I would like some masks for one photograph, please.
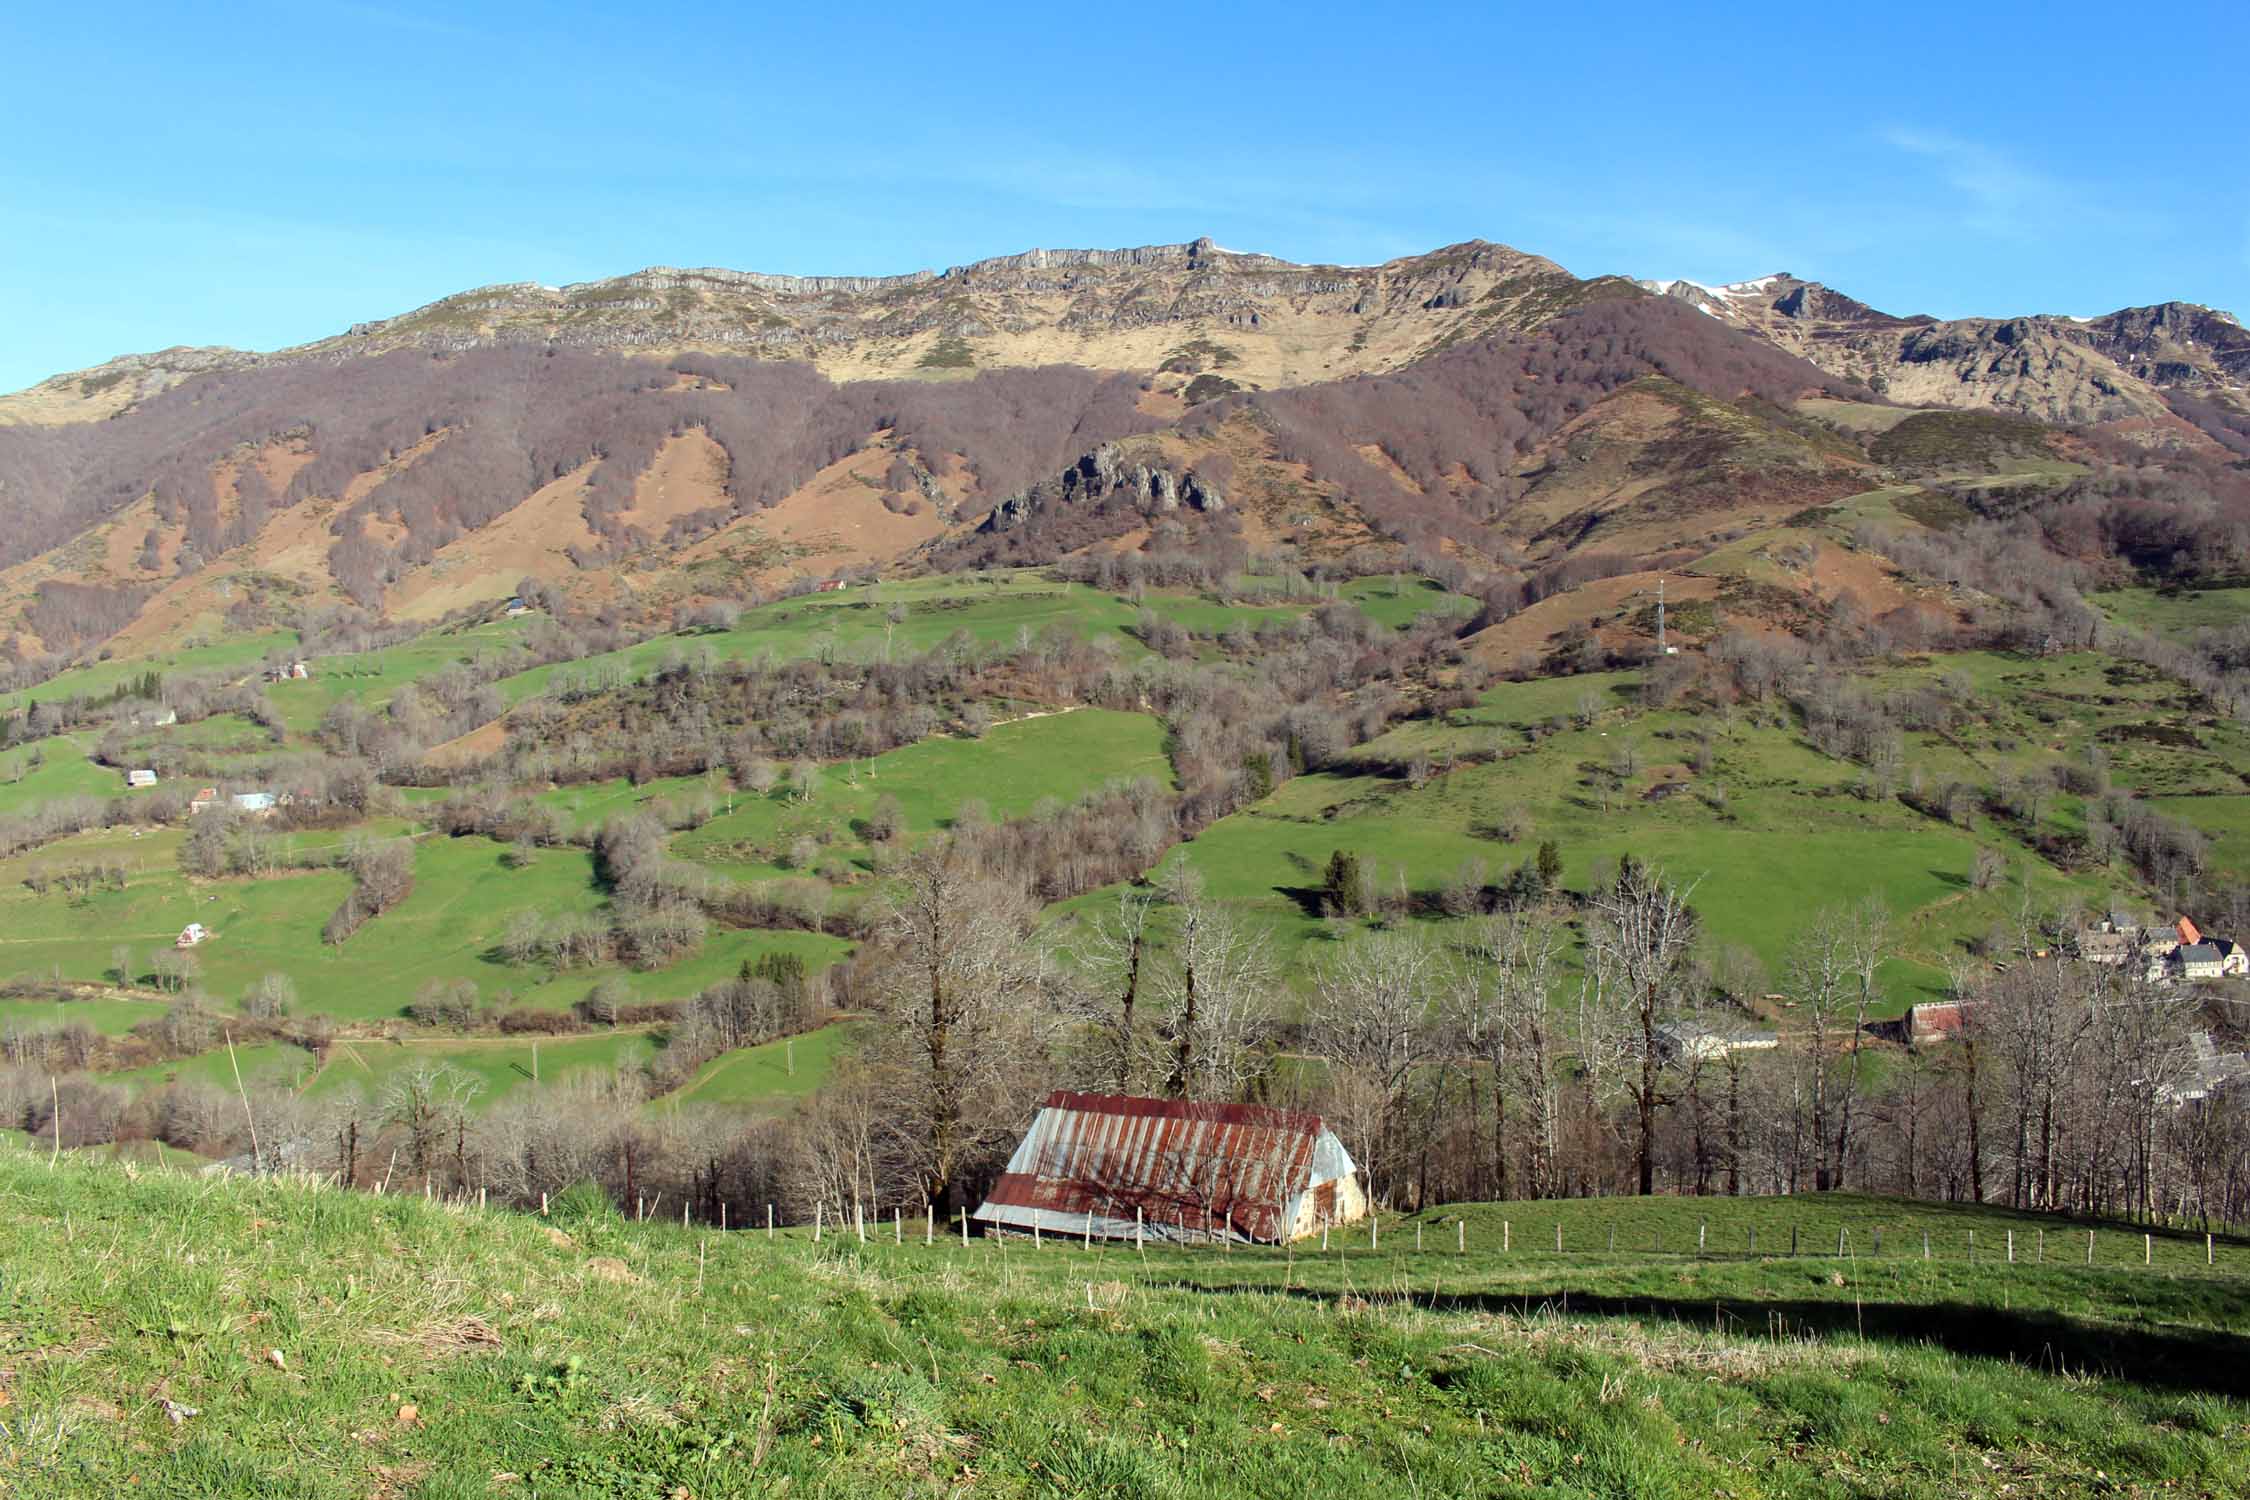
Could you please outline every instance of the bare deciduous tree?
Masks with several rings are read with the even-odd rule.
[[[1697,925],[1689,900],[1694,888],[1674,886],[1653,869],[1628,857],[1614,880],[1598,886],[1588,897],[1587,956],[1589,973],[1611,1001],[1622,1005],[1631,1019],[1638,1056],[1637,1078],[1630,1087],[1636,1114],[1636,1156],[1639,1191],[1645,1195],[1654,1192],[1655,1116],[1661,1103],[1659,1029],[1677,1007],[1681,967],[1694,941]]]
[[[944,1210],[956,1205],[961,1172],[975,1152],[1021,1126],[1022,1104],[1037,1088],[1054,1019],[1046,991],[1044,958],[1033,938],[1032,910],[1019,891],[984,877],[958,840],[948,839],[919,849],[903,866],[901,887],[882,923],[886,960],[877,968],[871,1001],[881,1023],[876,1052],[892,1068],[894,1120],[929,1200]]]
[[[1274,975],[1263,934],[1247,928],[1226,907],[1206,896],[1199,875],[1183,865],[1167,877],[1164,891],[1177,916],[1173,944],[1157,976],[1157,996],[1162,1015],[1156,1033],[1171,1061],[1165,1089],[1169,1097],[1231,1099],[1239,1095],[1251,1073],[1256,1046],[1268,1026],[1268,997]]]

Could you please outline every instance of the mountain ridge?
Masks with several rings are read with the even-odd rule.
[[[1579,277],[1547,257],[1477,238],[1372,265],[1301,263],[1199,239],[1119,248],[1035,249],[889,275],[809,275],[663,265],[561,286],[526,280],[477,286],[301,344],[263,352],[207,345],[128,354],[0,397],[0,424],[103,420],[187,379],[219,371],[415,348],[444,353],[508,342],[641,354],[719,353],[806,360],[834,380],[958,378],[967,371],[1064,363],[1166,376],[1174,394],[1204,375],[1206,396],[1398,369],[1466,337],[1527,329],[1584,300],[1643,294],[1670,297],[1843,377],[1912,403],[2003,410],[2054,422],[2139,424],[2153,445],[2198,445],[2210,424],[2180,414],[2174,393],[2250,413],[2250,333],[2231,312],[2183,299],[2123,308],[2092,318],[2037,314],[1951,318],[1886,313],[1836,288],[1783,271],[1716,287],[1678,278]]]
[[[1321,567],[1366,548],[1499,576],[1714,550],[1886,484],[2064,482],[2098,464],[2181,463],[2235,485],[2250,460],[2250,338],[2230,316],[2189,303],[2156,304],[2086,320],[1901,318],[1787,272],[1724,285],[1577,276],[1547,258],[1477,239],[1369,267],[1303,266],[1198,240],[1117,250],[1037,250],[893,277],[826,278],[663,266],[558,288],[526,281],[478,288],[274,354],[181,346],[42,382],[0,430],[0,494],[13,524],[0,543],[0,612],[18,660],[127,647],[329,607],[418,619],[485,605],[530,578],[584,609],[650,614],[858,570],[1047,562],[1083,552],[1213,546],[1281,550]],[[1959,423],[1915,421],[1917,408],[1958,409]]]

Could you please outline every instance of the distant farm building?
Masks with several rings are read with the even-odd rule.
[[[521,596],[508,598],[504,606],[504,614],[508,617],[520,616],[529,612],[529,607]]]
[[[126,775],[126,783],[128,787],[137,789],[155,786],[158,782],[157,772],[152,769],[143,768],[129,770]]]
[[[188,949],[199,945],[211,935],[208,929],[200,922],[190,922],[180,933],[175,940],[175,949]]]
[[[2223,973],[2223,957],[2219,944],[2212,942],[2182,943],[2174,956],[2182,977],[2191,981],[2219,979]]]
[[[975,1217],[995,1230],[1130,1238],[1138,1231],[1169,1242],[1217,1239],[1280,1243],[1363,1218],[1368,1207],[1348,1151],[1318,1115],[1255,1105],[1206,1103],[1057,1091],[1049,1097]]]
[[[1681,1020],[1657,1026],[1655,1033],[1658,1055],[1666,1061],[1710,1061],[1722,1059],[1735,1052],[1777,1049],[1778,1033],[1768,1031],[1746,1030],[1735,1031],[1718,1029],[1698,1022]]]
[[[254,815],[268,815],[277,807],[277,799],[274,793],[263,791],[235,793],[230,799],[230,805],[236,812]]]
[[[1892,1021],[1873,1023],[1867,1028],[1870,1033],[1914,1045],[1953,1039],[1964,1030],[1975,1002],[1957,1001],[1940,1001],[1918,1004],[1910,1007],[1905,1015]]]
[[[2240,1052],[2223,1053],[2218,1051],[2210,1034],[2199,1030],[2188,1037],[2188,1054],[2175,1076],[2167,1081],[2160,1090],[2160,1097],[2175,1104],[2196,1103],[2250,1087],[2250,1055]]]
[[[822,593],[842,591],[846,589],[848,585],[844,580],[823,580],[816,585],[815,592]]]
[[[205,787],[197,791],[189,802],[190,814],[199,814],[214,804],[218,799],[218,790],[214,787]]]
[[[2132,933],[2118,931],[2091,930],[2078,933],[2075,939],[2076,953],[2083,961],[2108,965],[2124,965],[2134,952],[2137,944]]]
[[[269,682],[309,679],[311,675],[309,662],[302,660],[294,660],[288,663],[269,667],[264,675]]]

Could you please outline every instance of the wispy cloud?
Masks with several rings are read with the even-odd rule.
[[[1964,226],[1988,236],[2021,240],[2052,233],[2059,223],[2072,219],[2084,224],[2090,216],[2112,218],[2097,196],[2074,184],[2025,165],[2003,149],[1943,132],[1905,126],[1890,126],[1878,133],[1885,144],[1931,163],[1941,181],[1958,196]]]

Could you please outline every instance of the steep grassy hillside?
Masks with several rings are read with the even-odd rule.
[[[811,1235],[691,1232],[562,1207],[551,1221],[273,1182],[216,1181],[0,1152],[0,1251],[10,1268],[0,1312],[0,1476],[20,1493],[54,1496],[697,1496],[918,1494],[1204,1496],[1536,1493],[1653,1496],[2237,1495],[2250,1483],[2249,1246],[2227,1242],[2207,1268],[2200,1236],[2158,1236],[2149,1266],[2138,1233],[2103,1231],[2089,1269],[2083,1230],[2035,1220],[1856,1199],[1484,1206],[1468,1210],[1464,1254],[1450,1213],[1399,1221],[1284,1252],[939,1242]]]

